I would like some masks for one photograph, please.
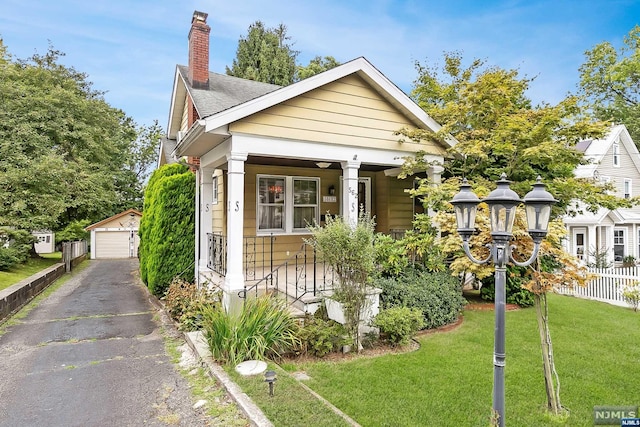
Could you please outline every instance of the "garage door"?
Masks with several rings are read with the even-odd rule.
[[[130,240],[131,231],[101,231],[96,233],[96,240],[95,244],[96,258],[129,258],[131,253]],[[135,241],[134,244],[133,257],[137,256],[137,246],[138,241],[136,232],[133,232]]]

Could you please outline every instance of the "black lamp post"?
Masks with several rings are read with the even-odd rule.
[[[471,190],[471,186],[464,180],[459,193],[450,201],[454,206],[457,223],[457,230],[462,239],[465,253],[472,262],[479,264],[493,263],[495,267],[495,326],[494,349],[493,409],[500,427],[504,427],[505,403],[504,370],[506,357],[505,348],[505,308],[506,264],[510,259],[515,265],[524,267],[529,265],[537,258],[540,243],[547,233],[551,207],[556,201],[546,189],[539,176],[532,190],[521,201],[517,194],[509,188],[510,181],[506,180],[506,175],[502,174],[497,186],[482,202],[488,203],[492,241],[489,256],[483,260],[478,260],[470,253],[469,240],[475,229],[475,219],[477,206],[481,201]],[[509,242],[513,235],[513,227],[517,205],[524,201],[528,227],[528,231],[535,245],[531,256],[526,262],[518,262],[512,256]]]

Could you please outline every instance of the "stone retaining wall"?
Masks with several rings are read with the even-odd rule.
[[[21,307],[61,276],[65,274],[65,264],[61,263],[52,266],[13,285],[5,289],[0,291],[0,321],[4,320],[12,313]]]

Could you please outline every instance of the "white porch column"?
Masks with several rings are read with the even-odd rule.
[[[439,165],[432,165],[432,166],[428,168],[427,172],[428,176],[431,181],[432,185],[436,185],[441,183],[441,175],[444,170],[443,166]]]
[[[199,171],[199,206],[200,212],[199,231],[199,266],[201,271],[207,268],[208,254],[208,234],[212,233],[212,211],[213,189],[213,175],[214,169],[210,168],[204,168]]]
[[[596,261],[594,255],[599,253],[600,247],[599,249],[600,243],[597,238],[596,233],[596,225],[592,225],[587,227],[587,237],[584,251],[585,253],[584,257],[586,263],[592,263]],[[572,240],[572,247],[575,254],[575,248],[573,248],[574,243],[573,240],[573,236],[571,236]]]
[[[358,218],[358,172],[361,162],[356,160],[350,160],[352,161],[340,162],[343,170],[342,179],[343,180],[342,193],[343,219],[349,223],[352,227],[356,226]]]
[[[242,268],[243,254],[244,200],[244,163],[248,156],[246,152],[232,152],[227,155],[228,166],[227,185],[227,255],[226,273],[223,288],[224,292],[223,299],[223,304],[228,313],[238,311],[241,301],[237,293],[244,289],[244,277]]]

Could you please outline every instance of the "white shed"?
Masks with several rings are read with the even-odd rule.
[[[32,233],[37,240],[34,246],[36,253],[41,254],[46,254],[55,252],[55,235],[53,232],[46,230],[41,231],[36,231]]]
[[[91,259],[120,258],[132,258],[137,257],[139,242],[138,230],[142,213],[134,209],[129,209],[85,228],[91,233]]]

